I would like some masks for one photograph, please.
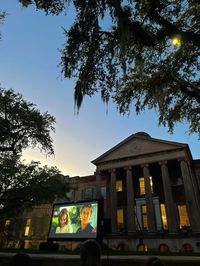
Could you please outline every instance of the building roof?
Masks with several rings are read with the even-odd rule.
[[[106,162],[116,160],[128,158],[133,157],[137,157],[143,155],[148,155],[157,153],[168,152],[176,150],[185,150],[191,160],[193,160],[192,157],[188,144],[176,142],[164,140],[153,138],[148,134],[145,132],[138,132],[136,133],[131,135],[115,146],[104,153],[94,160],[91,162],[96,165],[103,163],[101,162]]]

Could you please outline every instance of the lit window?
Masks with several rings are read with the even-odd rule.
[[[141,195],[145,195],[145,184],[144,177],[140,177],[139,180],[140,194]],[[152,176],[149,177],[150,181],[151,191],[153,194],[153,185]]]
[[[10,227],[11,221],[10,220],[6,220],[5,223],[5,229],[4,227],[5,232],[9,230],[9,225]]]
[[[166,213],[165,204],[160,204],[161,215],[163,227],[163,229],[168,229],[167,218]]]
[[[117,180],[116,183],[116,190],[117,192],[121,192],[122,190],[122,180]]]
[[[27,236],[29,235],[30,227],[31,223],[31,219],[27,219],[25,228],[24,235]]]
[[[146,244],[139,244],[137,247],[137,251],[143,252],[147,252],[148,250],[148,248]]]
[[[146,205],[141,205],[141,211],[142,219],[142,223],[143,229],[148,229],[148,222],[147,213],[147,209]]]
[[[123,228],[124,221],[123,220],[123,210],[124,209],[120,208],[118,209],[117,210],[117,222],[119,230]]]
[[[140,195],[144,195],[145,194],[145,190],[144,177],[140,177],[139,180],[140,194]]]
[[[6,220],[5,223],[5,227],[9,226],[11,221],[10,220]]]
[[[152,176],[149,177],[150,181],[151,192],[153,193],[153,183]]]
[[[170,252],[169,251],[169,246],[167,244],[163,243],[162,245],[161,243],[158,249],[159,249],[159,252],[164,253]]]
[[[189,218],[187,212],[186,205],[178,205],[178,209],[180,222],[180,227],[186,226],[190,226]]]

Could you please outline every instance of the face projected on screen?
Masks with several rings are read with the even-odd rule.
[[[56,234],[65,233],[72,233],[73,231],[70,223],[69,222],[67,209],[65,208],[63,208],[60,212],[58,218],[59,221],[58,226],[56,229]]]
[[[81,224],[77,231],[78,236],[87,237],[91,235],[92,237],[92,234],[96,233],[96,228],[95,228],[90,224],[90,220],[92,215],[92,208],[91,204],[86,204],[81,208],[80,215]]]
[[[92,211],[91,206],[87,205],[89,206],[84,206],[81,210],[80,216],[81,222],[81,227],[83,228],[87,226],[90,220],[92,213]]]
[[[60,224],[61,229],[63,227],[64,227],[65,224],[67,224],[68,218],[66,214],[63,214],[60,218],[59,222]]]

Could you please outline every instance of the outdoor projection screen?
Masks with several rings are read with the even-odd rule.
[[[73,240],[88,239],[90,238],[95,239],[99,237],[101,229],[102,213],[101,208],[102,210],[102,205],[100,201],[96,200],[94,201],[85,201],[73,203],[59,204],[54,204],[52,214],[50,226],[49,231],[48,238],[52,240],[68,240],[66,239]]]

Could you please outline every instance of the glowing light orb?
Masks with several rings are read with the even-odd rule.
[[[180,37],[176,36],[174,36],[171,40],[172,45],[175,46],[180,46],[181,45],[181,41]]]

